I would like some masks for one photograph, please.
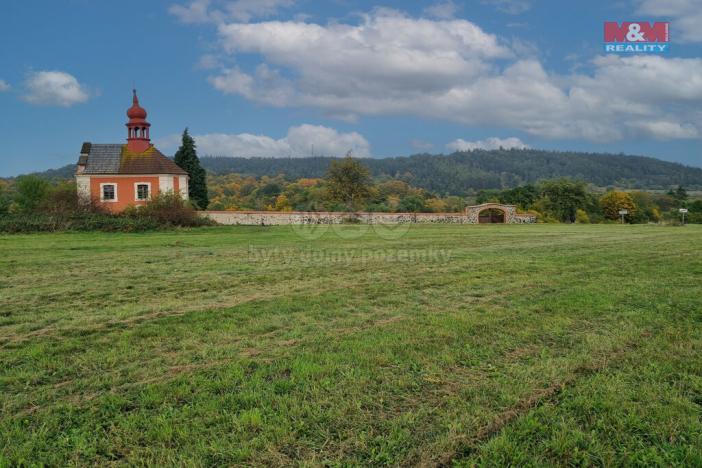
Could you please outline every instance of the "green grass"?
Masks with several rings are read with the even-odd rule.
[[[456,226],[413,226],[402,238],[386,242],[370,232],[357,239],[343,239],[330,232],[315,242],[301,239],[290,228],[226,227],[177,232],[137,234],[71,234],[0,236],[0,465],[36,464],[277,465],[614,465],[702,465],[702,228],[610,225]],[[342,227],[347,238],[362,227]]]

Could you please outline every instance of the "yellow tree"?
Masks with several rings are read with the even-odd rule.
[[[637,208],[632,198],[628,193],[619,191],[611,191],[602,196],[600,200],[600,204],[602,208],[606,218],[614,220],[619,219],[621,215],[619,214],[620,210],[627,210],[629,214],[626,216],[628,217],[632,215],[636,212]]]
[[[276,198],[275,209],[277,211],[291,211],[292,209],[290,205],[289,201],[286,195],[285,194],[281,194]]]

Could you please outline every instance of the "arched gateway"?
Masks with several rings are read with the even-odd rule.
[[[485,204],[474,206],[470,206],[466,208],[466,215],[470,224],[519,224],[532,223],[536,221],[535,217],[530,214],[524,214],[518,213],[515,205],[507,205],[496,203],[485,203]]]
[[[506,219],[504,210],[493,208],[483,210],[479,214],[479,224],[504,224]]]

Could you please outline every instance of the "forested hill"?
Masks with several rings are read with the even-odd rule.
[[[463,195],[471,191],[496,188],[509,188],[530,182],[561,177],[581,179],[600,187],[617,186],[622,188],[665,189],[680,185],[691,189],[702,190],[702,169],[645,157],[621,155],[530,150],[503,150],[485,151],[477,150],[472,152],[456,153],[449,155],[419,155],[380,159],[363,159],[364,164],[369,166],[375,178],[398,178],[416,187],[420,187],[439,194]],[[282,174],[291,179],[323,177],[332,158],[319,157],[301,158],[253,158],[201,157],[202,164],[210,172],[216,174],[236,173],[258,177],[266,175],[271,176]],[[61,168],[44,172],[39,175],[56,179],[71,179],[75,171],[75,165],[68,165]]]
[[[625,188],[663,189],[679,185],[697,189],[702,187],[702,169],[645,157],[620,155],[527,150],[476,151],[446,155],[419,155],[380,159],[363,159],[364,164],[368,165],[376,178],[397,178],[439,194],[464,194],[470,189],[508,188],[543,179],[566,177],[581,179],[598,186],[617,186]],[[283,174],[290,179],[323,177],[332,158],[313,157],[309,158],[236,158],[202,157],[203,166],[215,174],[237,173],[255,176]]]

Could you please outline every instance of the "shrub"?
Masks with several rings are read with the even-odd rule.
[[[590,224],[590,218],[586,211],[581,209],[577,209],[576,214],[576,223],[581,224]]]
[[[12,203],[7,186],[7,185],[4,181],[0,181],[0,215],[8,212]]]
[[[175,227],[193,227],[217,224],[210,220],[198,216],[195,210],[179,196],[170,193],[157,196],[145,206],[140,208],[132,207],[119,214],[113,214],[104,211],[98,206],[81,203],[70,184],[61,184],[45,196],[40,208],[33,212],[25,212],[3,215],[0,219],[0,232],[17,233],[71,231],[132,232],[140,232]]]
[[[34,175],[18,176],[16,183],[16,201],[20,211],[27,213],[36,211],[45,201],[50,191],[50,183],[44,179]]]
[[[190,203],[182,198],[179,194],[171,192],[160,194],[154,197],[144,206],[139,208],[134,211],[127,212],[128,215],[152,219],[164,226],[171,226],[192,227],[212,224],[209,220],[200,217]]]
[[[122,216],[98,213],[89,213],[73,214],[69,216],[44,213],[17,213],[0,216],[0,232],[11,233],[53,232],[64,231],[79,231],[83,232],[90,231],[113,232],[141,232],[158,229],[162,226],[156,221],[150,218]]]

